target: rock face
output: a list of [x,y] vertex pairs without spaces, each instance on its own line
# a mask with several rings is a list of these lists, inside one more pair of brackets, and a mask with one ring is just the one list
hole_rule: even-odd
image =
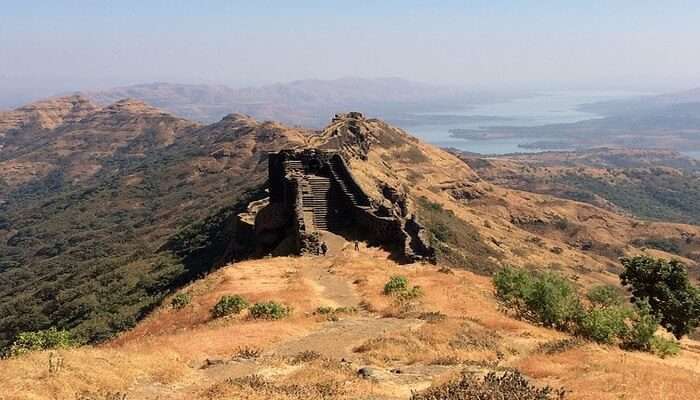
[[415,216],[406,214],[405,199],[396,189],[386,186],[382,188],[394,201],[395,206],[378,205],[362,189],[355,180],[342,155],[338,152],[315,149],[287,150],[269,154],[269,204],[258,213],[255,219],[255,230],[260,251],[267,254],[322,254],[324,245],[321,239],[322,231],[330,231],[350,239],[367,241],[371,244],[381,246],[392,252],[396,259],[403,262],[435,261],[434,251],[427,243],[424,237],[423,227],[417,222]]

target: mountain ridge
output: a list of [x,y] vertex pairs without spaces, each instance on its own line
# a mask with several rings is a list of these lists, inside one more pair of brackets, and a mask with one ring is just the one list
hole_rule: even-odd
[[[136,323],[171,290],[218,265],[229,239],[231,218],[264,193],[267,170],[266,153],[289,148],[322,148],[343,150],[356,181],[380,204],[385,198],[381,186],[387,183],[405,193],[432,236],[439,263],[487,274],[504,265],[533,265],[579,271],[581,282],[609,282],[613,277],[619,255],[642,253],[641,239],[691,237],[690,242],[679,255],[696,272],[696,262],[692,259],[700,229],[696,226],[638,221],[593,206],[543,195],[504,188],[483,180],[469,165],[454,155],[423,142],[380,120],[337,117],[321,132],[288,127],[276,122],[263,122],[238,114],[230,114],[215,124],[203,125],[162,113],[139,102],[127,101],[108,110],[100,109],[84,119],[41,131],[47,137],[41,144],[17,141],[0,151],[3,166],[22,165],[24,181],[7,181],[8,173],[0,182],[4,196],[0,210],[0,297],[5,300],[0,326],[6,342],[17,332],[43,329],[51,325],[69,328],[85,339],[102,340]],[[178,237],[177,253],[164,251],[163,244]],[[367,147],[365,157],[357,155],[358,133]],[[32,137],[34,130],[27,126],[13,135]],[[18,293],[29,284],[36,284],[36,292]],[[96,283],[85,278],[92,275],[105,277]],[[670,255],[662,250],[648,249],[651,254]],[[65,293],[79,293],[68,301]],[[59,280],[49,285],[46,277]],[[39,291],[55,294],[40,297]]]

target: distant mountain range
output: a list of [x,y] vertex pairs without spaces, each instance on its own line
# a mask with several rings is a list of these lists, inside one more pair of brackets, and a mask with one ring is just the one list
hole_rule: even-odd
[[333,80],[306,80],[236,89],[221,85],[201,85],[166,83],[152,83],[122,87],[103,91],[83,92],[84,96],[101,105],[106,105],[125,98],[131,98],[141,100],[179,116],[204,123],[213,122],[232,112],[247,114],[261,120],[273,120],[292,125],[319,128],[338,111],[356,110],[389,120],[406,119],[406,115],[415,112],[462,109],[478,102],[514,97],[510,94],[498,94],[481,92],[459,87],[431,85],[397,78],[364,79],[358,78],[344,78]]

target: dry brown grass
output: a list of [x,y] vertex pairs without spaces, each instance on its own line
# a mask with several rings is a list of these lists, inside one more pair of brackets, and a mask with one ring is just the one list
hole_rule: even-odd
[[[421,265],[398,266],[386,259],[386,254],[373,248],[359,255],[353,251],[329,258],[278,258],[239,263],[216,272],[184,289],[192,295],[192,305],[174,311],[167,302],[135,329],[104,345],[57,352],[64,358],[64,368],[57,373],[48,373],[48,351],[0,361],[1,400],[75,398],[76,393],[105,391],[128,393],[128,399],[168,398],[179,399],[310,399],[323,398],[356,399],[373,392],[376,398],[408,398],[411,389],[421,389],[454,376],[464,368],[484,372],[497,367],[515,367],[539,384],[570,389],[572,399],[687,399],[700,388],[700,357],[697,342],[685,340],[682,355],[662,360],[650,355],[585,344],[546,354],[539,345],[565,339],[569,336],[510,318],[498,309],[489,279],[456,269],[452,275],[439,272],[437,267]],[[319,306],[332,303],[327,291],[310,281],[317,272],[331,268],[333,278],[343,282],[373,310],[369,317],[380,318],[394,307],[392,299],[381,292],[390,275],[404,274],[412,285],[420,285],[424,293],[416,302],[414,311],[403,316],[402,330],[367,331],[365,339],[355,344],[354,366],[310,353],[299,358],[274,356],[274,349],[335,324],[312,315]],[[274,300],[294,307],[292,317],[277,321],[252,321],[243,316],[211,321],[209,310],[223,294],[240,294],[251,301]],[[382,369],[387,377],[376,382],[357,378],[354,371],[363,364]],[[264,350],[253,359],[231,361],[243,347]],[[396,367],[413,369],[418,377],[407,378],[387,372]],[[204,359],[222,360],[220,364],[202,370]],[[368,318],[367,310],[343,316],[350,319]],[[264,377],[260,380],[245,377],[254,374]],[[439,318],[421,317],[438,314]]]
[[648,354],[624,352],[618,349],[590,345],[551,355],[533,354],[513,364],[526,374],[540,381],[564,386],[571,392],[568,398],[575,400],[592,400],[619,399],[642,400],[685,400],[697,398],[700,387],[700,363],[697,355],[685,354],[671,361],[663,360]]

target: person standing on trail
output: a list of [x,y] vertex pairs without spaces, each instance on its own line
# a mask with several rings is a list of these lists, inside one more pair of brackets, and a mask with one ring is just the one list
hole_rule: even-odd
[[327,246],[325,242],[322,242],[320,247],[321,251],[321,253],[324,257],[327,253],[327,249],[328,250]]
[[355,251],[359,251],[359,241],[355,240],[354,243],[354,245]]

